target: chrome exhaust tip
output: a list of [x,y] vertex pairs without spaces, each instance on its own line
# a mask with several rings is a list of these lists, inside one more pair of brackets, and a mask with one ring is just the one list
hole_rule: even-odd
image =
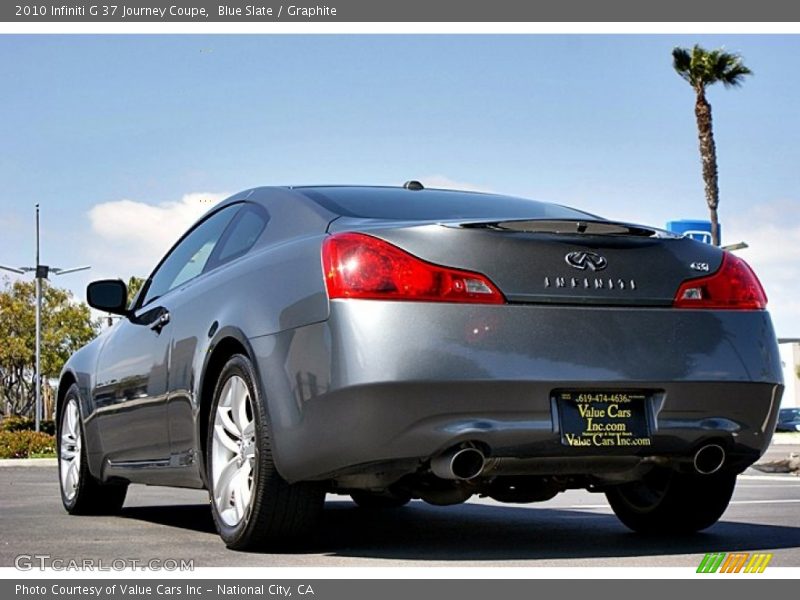
[[693,458],[693,465],[695,469],[699,474],[708,475],[715,473],[720,470],[724,463],[726,458],[725,450],[719,444],[709,444],[700,448],[695,454]]
[[442,479],[459,480],[468,480],[477,476],[483,471],[485,464],[485,456],[479,449],[470,447],[452,449],[437,456],[431,460],[431,470],[433,474]]

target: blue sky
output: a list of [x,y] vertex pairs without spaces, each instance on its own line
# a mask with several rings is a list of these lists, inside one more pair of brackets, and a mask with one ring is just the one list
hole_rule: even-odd
[[742,53],[755,74],[740,90],[711,89],[720,166],[721,212],[726,243],[745,239],[754,247],[740,254],[755,266],[765,283],[780,336],[800,336],[800,270],[788,260],[800,246],[800,121],[798,117],[800,36],[660,35],[368,36],[364,35],[0,36],[0,182],[0,264],[25,265],[33,263],[33,204],[42,205],[43,262],[66,267],[90,262],[94,271],[55,280],[83,297],[84,284],[92,277],[143,275],[165,246],[215,198],[255,185],[305,183],[400,183],[414,177],[430,184],[483,189],[569,204],[607,216],[662,225],[670,218],[706,217],[693,111],[693,91],[671,70],[671,47],[699,43]]

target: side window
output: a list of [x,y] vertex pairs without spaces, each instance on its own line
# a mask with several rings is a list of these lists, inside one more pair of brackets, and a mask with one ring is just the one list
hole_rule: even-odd
[[172,251],[161,264],[152,276],[146,295],[141,305],[145,305],[191,279],[202,273],[214,250],[227,227],[242,206],[238,204],[227,207],[212,215],[192,230]]
[[266,227],[269,220],[269,215],[263,207],[256,205],[246,205],[236,216],[220,241],[205,268],[209,270],[246,254],[258,240]]

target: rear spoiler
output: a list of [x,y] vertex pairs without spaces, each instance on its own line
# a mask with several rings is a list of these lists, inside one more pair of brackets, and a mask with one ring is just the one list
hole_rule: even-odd
[[571,219],[526,219],[524,220],[513,220],[449,223],[441,223],[446,226],[455,226],[463,228],[479,228],[506,232],[527,233],[573,234],[624,236],[669,238],[680,238],[681,236],[664,230],[621,222],[603,220]]

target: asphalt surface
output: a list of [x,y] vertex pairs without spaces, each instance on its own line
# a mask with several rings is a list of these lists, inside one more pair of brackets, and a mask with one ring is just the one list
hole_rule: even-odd
[[[750,470],[740,477],[733,501],[720,522],[705,533],[666,540],[644,538],[629,532],[615,518],[602,495],[578,491],[565,492],[549,502],[529,505],[508,505],[482,499],[451,507],[435,507],[416,501],[405,508],[385,511],[364,511],[342,496],[328,496],[322,527],[304,551],[280,554],[241,553],[227,550],[215,533],[205,492],[132,485],[120,517],[71,517],[64,512],[59,499],[56,467],[0,467],[0,566],[11,567],[18,554],[44,554],[63,559],[194,559],[194,567],[221,566],[297,566],[301,567],[382,566],[696,566],[704,553],[714,551],[774,552],[772,566],[800,566],[800,477],[782,474],[765,474]],[[779,458],[800,447],[772,447],[767,459]]]

